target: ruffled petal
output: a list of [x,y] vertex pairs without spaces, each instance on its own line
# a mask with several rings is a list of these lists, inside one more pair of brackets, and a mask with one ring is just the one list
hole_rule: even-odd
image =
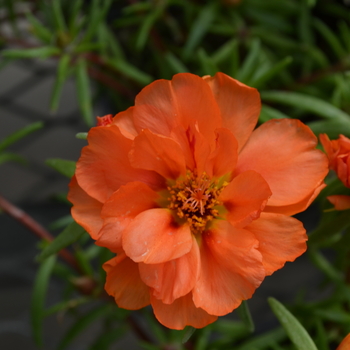
[[135,138],[132,149],[129,155],[131,164],[136,168],[140,168],[155,171],[166,179],[175,179],[186,173],[186,166],[184,157],[183,157],[181,148],[175,141],[170,138],[154,134],[148,130],[144,130]]
[[328,196],[327,199],[333,204],[335,209],[338,210],[345,210],[350,209],[350,196],[346,195],[331,195],[333,196]]
[[149,264],[163,263],[180,257],[189,252],[192,247],[192,239],[190,229],[188,225],[177,225],[174,221],[173,217],[169,210],[165,209],[151,209],[141,213],[135,217],[123,233],[122,242],[124,250],[129,257],[136,262],[143,262]]
[[262,213],[259,219],[254,221],[249,225],[245,229],[253,233],[259,242],[259,251],[261,252],[263,265],[266,271],[266,275],[270,275],[277,270],[283,267],[287,261],[293,261],[306,251],[307,246],[306,245],[307,237],[306,232],[301,222],[294,218],[279,214],[269,213]]
[[169,328],[173,329],[182,330],[187,326],[191,326],[195,328],[202,328],[213,322],[217,320],[217,316],[210,315],[202,309],[195,306],[193,302],[191,293],[177,299],[171,304],[165,304],[160,300],[151,295],[151,303],[156,317],[160,323]]
[[80,225],[90,234],[93,239],[97,239],[98,233],[103,225],[103,221],[100,215],[103,204],[97,200],[89,196],[78,184],[75,176],[73,176],[69,185],[70,190],[68,194],[68,199],[73,205],[71,213],[75,221]]
[[202,308],[210,314],[219,316],[228,314],[240,305],[243,300],[250,298],[265,276],[265,271],[263,267],[261,254],[258,250],[258,242],[254,235],[247,230],[235,228],[226,221],[220,221],[215,229],[210,230],[202,235],[202,244],[200,244],[201,264],[201,270],[199,279],[193,290],[193,300],[196,306]]
[[114,252],[119,252],[122,245],[122,234],[132,219],[142,212],[152,208],[158,207],[156,201],[160,196],[144,183],[138,182],[131,182],[124,186],[123,186],[113,194],[103,206],[101,213],[101,216],[103,220],[103,226],[98,235],[96,244],[107,248]]
[[112,123],[118,127],[120,131],[125,137],[130,139],[132,140],[136,137],[138,133],[135,127],[133,119],[133,112],[135,107],[131,107],[124,111],[123,111],[114,116]]
[[314,201],[321,191],[323,189],[326,187],[326,183],[322,183],[314,189],[302,200],[296,203],[290,205],[280,206],[269,206],[269,201],[267,204],[264,210],[264,212],[278,213],[286,215],[293,215],[297,213],[299,213],[307,209],[313,201]]
[[154,189],[165,188],[164,180],[161,176],[154,172],[146,170],[136,169],[131,166],[129,161],[128,154],[131,148],[132,141],[121,134],[119,128],[114,125],[107,127],[95,127],[91,129],[88,135],[88,139],[89,145],[83,148],[81,157],[77,163],[76,175],[78,183],[87,194],[101,202],[105,202],[119,187],[131,181],[140,181],[145,183]]
[[187,73],[181,73],[174,76],[171,81],[161,80],[157,80],[143,89],[137,96],[135,101],[134,122],[140,132],[143,129],[148,129],[155,133],[168,136],[173,128],[179,125],[186,131],[190,125],[194,125],[198,122],[199,130],[206,138],[213,138],[215,129],[221,126],[220,110],[208,85],[199,77],[195,75]]
[[255,130],[239,156],[236,173],[241,173],[247,170],[254,170],[263,176],[269,185],[272,192],[272,196],[269,200],[268,205],[277,207],[290,206],[305,200],[313,196],[314,190],[310,194],[310,189],[316,189],[323,184],[323,180],[328,172],[328,162],[323,152],[316,150],[317,140],[315,136],[309,128],[298,120],[284,119],[268,121]]
[[193,241],[192,248],[190,252],[177,259],[160,264],[146,264],[140,263],[139,266],[141,278],[147,285],[153,289],[153,295],[164,303],[169,304],[173,303],[175,299],[182,297],[190,292],[193,288],[198,278],[200,262],[198,244],[193,236]]
[[139,275],[138,264],[135,263],[123,253],[105,263],[103,267],[107,274],[106,278],[105,289],[108,294],[114,297],[116,302],[119,307],[130,310],[136,310],[144,307],[150,304],[150,295],[148,286],[142,281]]
[[222,201],[225,207],[229,211],[226,215],[227,220],[236,227],[243,227],[250,223],[252,220],[256,220],[260,215],[272,193],[267,183],[262,176],[254,171],[250,170],[242,173],[235,177],[223,191],[219,196],[219,200]]
[[238,145],[237,141],[230,130],[224,128],[216,129],[216,136],[217,134],[215,149],[210,156],[210,158],[207,162],[207,167],[211,170],[206,170],[211,176],[220,177],[224,175],[229,174],[235,169],[237,161],[238,153]]
[[222,120],[222,126],[230,130],[238,141],[238,150],[241,150],[256,126],[260,112],[261,104],[259,92],[254,88],[249,87],[230,77],[222,73],[216,73],[215,77],[204,77],[204,79],[209,85],[212,90],[221,112]]

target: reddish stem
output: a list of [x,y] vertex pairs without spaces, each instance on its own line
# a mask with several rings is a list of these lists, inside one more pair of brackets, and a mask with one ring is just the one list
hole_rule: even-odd
[[[37,236],[40,238],[45,240],[49,242],[53,241],[54,237],[42,226],[37,222],[30,216],[19,208],[14,205],[1,196],[0,197],[0,208],[7,214],[13,218],[27,228]],[[66,249],[63,249],[57,253],[61,256],[62,260],[63,259],[78,272],[82,272],[78,265],[73,255]]]

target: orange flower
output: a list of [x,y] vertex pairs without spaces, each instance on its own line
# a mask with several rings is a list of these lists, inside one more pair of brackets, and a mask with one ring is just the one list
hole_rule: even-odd
[[343,340],[339,346],[336,350],[350,350],[350,332]]
[[320,140],[329,159],[329,164],[330,168],[336,172],[339,178],[343,183],[346,187],[350,188],[350,139],[342,135],[336,140],[330,140],[327,134],[320,134]]
[[[320,140],[328,157],[330,169],[334,170],[342,182],[346,187],[350,188],[350,139],[341,134],[337,140],[330,140],[327,134],[320,134]],[[334,195],[326,197],[334,206],[335,210],[345,210],[350,209],[350,196],[344,195]]]
[[323,152],[316,150],[317,140],[309,128],[297,120],[272,120],[254,130],[260,111],[260,99],[257,91],[221,73],[203,78],[185,73],[175,75],[171,81],[158,80],[143,89],[136,98],[134,106],[116,115],[111,125],[92,128],[88,135],[88,146],[84,147],[70,186],[69,200],[73,203],[72,214],[75,220],[87,230],[98,245],[108,248],[118,255],[104,265],[107,275],[105,288],[121,308],[138,309],[151,304],[158,320],[168,328],[183,329],[187,324],[200,329],[238,307],[243,300],[250,298],[265,277],[305,252],[307,236],[301,222],[289,216],[306,209],[324,186],[323,180],[328,171],[327,160]]

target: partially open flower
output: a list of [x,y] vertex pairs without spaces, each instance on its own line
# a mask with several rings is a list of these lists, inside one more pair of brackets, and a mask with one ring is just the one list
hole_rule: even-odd
[[288,261],[292,261],[305,251],[307,236],[301,223],[290,216],[306,209],[324,186],[323,180],[328,171],[328,162],[323,152],[316,150],[317,140],[309,128],[297,120],[272,120],[254,130],[260,111],[260,99],[257,90],[246,86],[222,73],[203,78],[187,73],[175,75],[171,81],[159,80],[144,88],[136,98],[134,106],[116,115],[109,127],[93,127],[88,134],[89,145],[84,148],[70,187],[69,200],[73,203],[72,214],[75,220],[87,230],[98,245],[108,248],[118,255],[103,266],[107,273],[106,290],[121,308],[138,309],[151,304],[158,320],[168,328],[181,329],[188,325],[198,328],[203,327],[238,307],[243,300],[250,298],[265,277],[280,268]]
[[320,134],[320,140],[328,157],[329,161],[330,169],[334,170],[337,174],[339,178],[343,183],[346,187],[350,188],[350,139],[341,134],[337,140],[330,140],[327,134]]

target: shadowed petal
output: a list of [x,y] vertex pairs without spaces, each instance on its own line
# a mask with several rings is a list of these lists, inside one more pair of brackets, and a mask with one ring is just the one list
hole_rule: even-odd
[[150,304],[150,298],[149,289],[141,279],[139,275],[138,264],[135,263],[123,253],[105,263],[103,267],[107,274],[106,278],[105,289],[108,294],[114,297],[118,306],[130,310],[137,310]]
[[135,138],[132,149],[129,155],[131,164],[136,168],[140,168],[155,171],[167,179],[175,179],[186,172],[186,165],[181,148],[175,141],[170,138],[154,134],[148,130],[144,130]]
[[148,184],[151,188],[156,189],[164,187],[164,179],[156,173],[146,170],[135,169],[130,165],[128,155],[131,148],[132,141],[123,136],[117,126],[112,125],[108,127],[95,127],[91,129],[88,135],[88,139],[89,145],[84,147],[80,158],[77,164],[76,175],[78,184],[92,197],[102,202],[106,201],[119,187],[131,181],[140,181]]
[[246,171],[235,177],[228,185],[219,196],[219,200],[222,201],[228,212],[226,216],[227,220],[233,225],[237,227],[243,227],[259,217],[262,210],[263,210],[268,199],[272,193],[266,181],[262,177],[262,176],[254,171]]
[[70,190],[68,194],[68,199],[73,205],[71,213],[75,221],[80,225],[90,234],[93,239],[96,239],[101,228],[103,224],[103,221],[100,215],[103,204],[95,199],[89,196],[78,184],[74,175],[69,185]]
[[140,263],[139,265],[141,278],[147,285],[153,289],[153,295],[158,299],[162,300],[163,303],[170,304],[174,302],[174,300],[187,294],[192,290],[198,278],[200,262],[198,245],[194,237],[192,237],[193,242],[191,251],[179,258],[160,264],[146,264]]
[[138,182],[131,182],[117,190],[104,205],[102,209],[101,216],[103,220],[103,226],[98,235],[96,243],[97,245],[109,248],[112,252],[119,252],[121,248],[122,233],[134,217],[146,210],[157,207],[156,200],[160,196],[144,183]]
[[254,88],[249,87],[230,77],[222,73],[216,73],[215,77],[204,77],[204,79],[209,85],[212,90],[221,112],[222,120],[222,126],[230,130],[238,141],[238,150],[241,150],[256,126],[260,112],[261,105],[259,92]]
[[177,225],[174,221],[173,217],[169,210],[165,209],[151,209],[141,213],[135,217],[123,233],[122,241],[124,250],[129,257],[136,262],[142,262],[152,264],[161,263],[178,258],[189,252],[192,246],[192,239],[190,229],[187,225]]
[[193,300],[196,306],[201,308],[213,315],[221,316],[230,312],[239,306],[243,300],[250,298],[265,276],[265,271],[261,262],[262,258],[258,249],[258,242],[254,235],[247,230],[235,228],[226,221],[220,221],[215,229],[209,231],[203,234],[200,247],[201,263],[201,270],[199,279],[193,290]]
[[277,270],[283,267],[287,261],[293,261],[306,251],[307,246],[306,245],[307,237],[306,232],[301,222],[294,218],[279,214],[269,213],[262,213],[259,219],[254,221],[249,225],[245,229],[253,233],[259,242],[259,251],[261,252],[263,259],[263,265],[266,271],[266,275],[270,275]]
[[151,296],[151,303],[156,317],[160,323],[169,328],[173,329],[182,330],[187,326],[191,326],[197,328],[202,328],[211,323],[217,320],[217,316],[210,315],[202,309],[195,306],[193,302],[191,293],[187,294],[187,295],[177,299],[171,304],[165,304],[161,301],[157,299],[153,296]]
[[270,120],[255,130],[239,156],[236,173],[240,173],[249,170],[254,170],[263,176],[269,185],[272,192],[272,196],[269,200],[268,205],[277,207],[290,206],[303,201],[313,196],[314,190],[311,194],[309,189],[316,189],[323,184],[323,180],[328,172],[328,162],[323,152],[316,150],[317,140],[315,136],[309,128],[298,120],[284,119]]

